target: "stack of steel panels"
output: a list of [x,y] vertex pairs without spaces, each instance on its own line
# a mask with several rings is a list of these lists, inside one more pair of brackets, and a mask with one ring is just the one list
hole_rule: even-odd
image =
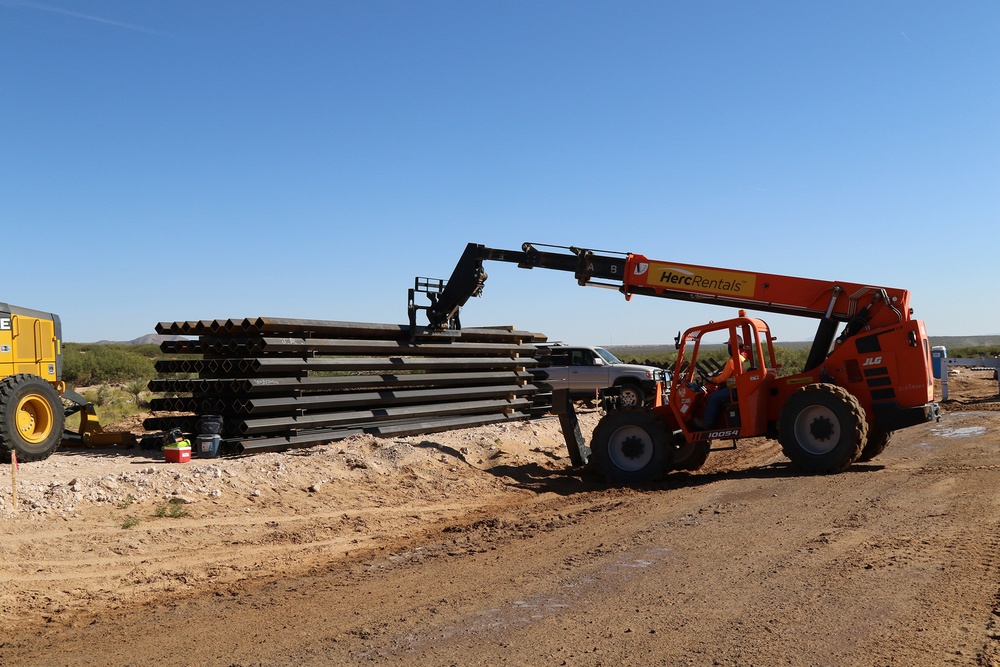
[[551,406],[551,395],[545,386],[533,384],[538,344],[547,340],[543,335],[507,328],[474,328],[441,332],[405,325],[269,318],[160,323],[156,333],[191,336],[187,339],[162,342],[160,350],[175,357],[157,362],[156,371],[163,376],[149,382],[149,390],[162,395],[150,401],[154,412],[185,413],[150,417],[143,424],[149,431],[176,428],[195,435],[200,417],[221,416],[223,424],[221,453],[236,454],[304,447],[364,433],[386,436],[412,435],[529,418],[547,413]]

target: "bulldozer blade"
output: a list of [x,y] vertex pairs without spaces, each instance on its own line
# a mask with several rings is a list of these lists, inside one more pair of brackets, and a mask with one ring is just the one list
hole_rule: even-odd
[[64,431],[62,446],[86,446],[90,447],[111,446],[135,447],[138,441],[136,436],[130,432],[105,432],[97,417],[93,404],[84,400],[77,394],[71,390],[64,393],[64,397],[74,403],[66,409],[66,416],[79,413],[80,421],[78,428],[74,431],[68,430]]

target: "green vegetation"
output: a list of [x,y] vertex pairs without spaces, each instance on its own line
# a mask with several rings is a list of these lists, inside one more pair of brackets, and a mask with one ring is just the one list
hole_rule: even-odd
[[952,348],[946,348],[947,356],[953,358],[969,358],[992,357],[1000,356],[1000,346],[984,345]]
[[63,347],[63,379],[68,383],[75,386],[86,386],[100,384],[122,384],[141,379],[150,380],[155,374],[154,364],[156,359],[163,357],[157,345],[89,344],[67,343]]
[[175,498],[166,503],[158,505],[154,513],[156,517],[179,518],[187,516],[188,512],[182,500]]
[[125,385],[124,389],[133,399],[136,408],[141,409],[148,406],[148,401],[142,396],[146,391],[150,378],[142,377],[130,381]]
[[[672,370],[677,358],[677,352],[670,347],[662,346],[648,346],[650,347],[607,348],[624,361],[630,363],[653,365],[667,368]],[[787,347],[775,346],[775,352],[776,362],[779,366],[779,375],[789,375],[799,372],[804,366],[809,350],[803,346]],[[729,357],[723,345],[707,345],[700,351],[699,360],[711,367],[713,361],[721,367]]]
[[[672,346],[624,346],[622,347],[607,347],[610,351],[624,361],[630,363],[653,365],[672,369],[678,355]],[[780,366],[778,376],[795,374],[801,371],[808,356],[808,345],[799,344],[790,346],[775,346],[776,363]],[[947,348],[947,355],[953,358],[1000,357],[1000,345],[976,345],[965,347]],[[712,345],[704,347],[700,354],[700,359],[709,363],[713,360],[719,364],[724,364],[728,354],[721,345],[717,346]]]
[[[135,394],[130,389],[107,385],[101,385],[82,392],[82,397],[94,405],[101,425],[106,425],[120,420],[140,412],[144,409],[145,402],[137,403]],[[75,416],[67,420],[68,428],[71,423],[74,429],[79,419]],[[148,381],[143,381],[143,388]]]
[[[73,388],[91,387],[80,392],[84,398],[95,405],[101,423],[106,425],[140,412],[149,406],[144,394],[149,381],[157,375],[154,366],[156,360],[165,357],[160,351],[158,345],[92,344],[64,343],[63,348],[63,379]],[[74,415],[67,419],[67,430],[77,430],[80,416]]]

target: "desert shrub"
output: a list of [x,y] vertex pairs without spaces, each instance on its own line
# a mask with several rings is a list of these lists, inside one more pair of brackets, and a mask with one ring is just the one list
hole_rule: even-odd
[[975,346],[951,348],[947,348],[947,356],[954,358],[969,358],[992,357],[1000,356],[1000,346],[982,345],[984,346]]
[[808,349],[800,348],[788,348],[779,346],[775,346],[775,353],[776,361],[780,366],[778,373],[779,376],[793,375],[802,371],[808,356]]
[[131,380],[125,384],[124,390],[134,397],[135,406],[142,408],[149,406],[147,402],[142,395],[146,390],[150,379],[144,377],[140,377]]
[[168,502],[157,506],[153,514],[157,517],[181,518],[188,516],[188,511],[182,500],[175,498],[171,498]]
[[[137,403],[135,395],[127,388],[120,388],[109,385],[99,385],[82,392],[83,399],[95,406],[98,419],[103,426],[141,412],[147,405],[143,402]],[[79,424],[78,415],[72,415],[67,423],[70,430],[75,430]]]
[[63,348],[63,379],[74,386],[111,383],[125,383],[142,378],[150,378],[156,375],[154,367],[154,359],[160,354],[156,345],[81,344],[66,343]]
[[[657,350],[651,348],[639,350],[640,354],[645,353],[645,356],[638,356],[633,350],[619,351],[618,356],[628,363],[656,366],[672,370],[677,358],[676,351],[665,352],[662,347]],[[794,374],[802,371],[808,356],[808,349],[803,347],[787,347],[775,346],[775,353],[776,363],[780,365],[778,375],[782,376]],[[702,348],[699,355],[699,361],[709,367],[715,365],[722,366],[728,358],[728,353],[722,345],[713,347],[709,346]]]

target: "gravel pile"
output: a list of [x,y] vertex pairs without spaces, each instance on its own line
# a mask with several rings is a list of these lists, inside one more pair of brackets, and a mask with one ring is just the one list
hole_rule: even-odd
[[[198,459],[182,464],[165,462],[159,451],[100,449],[61,450],[45,461],[21,464],[17,473],[18,518],[73,517],[90,506],[124,507],[143,503],[194,502],[209,499],[247,499],[274,498],[293,490],[316,494],[333,482],[346,482],[338,486],[391,484],[400,472],[432,483],[455,475],[460,469],[487,468],[502,457],[506,461],[513,451],[539,444],[540,438],[557,446],[561,437],[556,419],[469,428],[427,438],[380,439],[364,435],[312,448],[234,458]],[[0,466],[0,519],[14,516],[10,468]]]

